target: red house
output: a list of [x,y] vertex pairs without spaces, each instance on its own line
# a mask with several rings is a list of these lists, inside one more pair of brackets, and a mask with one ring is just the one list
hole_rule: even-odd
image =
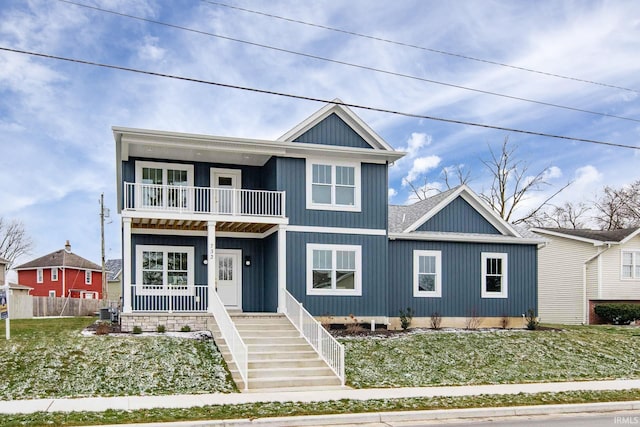
[[68,240],[64,248],[18,266],[14,269],[18,272],[18,283],[34,288],[30,295],[39,296],[85,298],[102,298],[102,267],[71,252],[71,247]]

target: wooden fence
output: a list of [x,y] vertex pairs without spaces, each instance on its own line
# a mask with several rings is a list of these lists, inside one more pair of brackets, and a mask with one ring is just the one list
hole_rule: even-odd
[[33,296],[33,317],[54,316],[92,316],[97,313],[102,305],[102,301],[97,299],[68,298],[56,297],[41,297]]

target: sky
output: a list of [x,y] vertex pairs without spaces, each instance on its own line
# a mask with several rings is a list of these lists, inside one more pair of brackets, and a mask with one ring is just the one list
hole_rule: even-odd
[[[350,0],[346,1],[224,0],[226,6],[201,0],[77,0],[118,14],[83,7],[59,0],[1,0],[0,5],[0,47],[327,100],[338,98],[348,103],[418,115],[640,147],[640,1],[414,1]],[[24,262],[62,248],[69,239],[74,252],[95,262],[100,262],[100,193],[111,215],[105,227],[107,259],[121,257],[120,220],[116,210],[115,147],[111,126],[120,126],[225,136],[276,139],[324,105],[315,102],[92,66],[0,50],[0,218],[21,220],[34,243],[32,252],[17,261]],[[592,201],[604,186],[620,187],[640,179],[640,150],[579,142],[366,110],[353,110],[393,147],[408,154],[389,169],[389,201],[397,205],[413,201],[406,179],[442,190],[441,169],[462,164],[471,175],[470,187],[478,193],[488,189],[491,179],[483,164],[507,137],[531,172],[546,170],[548,186],[526,199],[521,209],[531,208],[568,182],[573,183],[553,201]],[[290,21],[297,20],[406,44],[400,45]],[[490,63],[495,62],[543,72],[531,72]]]

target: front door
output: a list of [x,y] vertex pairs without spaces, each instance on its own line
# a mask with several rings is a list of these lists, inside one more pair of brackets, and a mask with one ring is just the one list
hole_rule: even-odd
[[216,250],[217,270],[217,291],[220,298],[224,305],[228,309],[233,309],[242,310],[242,280],[241,273],[242,269],[241,262],[241,250],[220,250]]
[[223,169],[211,168],[211,187],[214,188],[212,200],[213,205],[211,210],[215,213],[230,214],[237,214],[238,203],[239,199],[236,190],[241,188],[241,171],[232,169]]

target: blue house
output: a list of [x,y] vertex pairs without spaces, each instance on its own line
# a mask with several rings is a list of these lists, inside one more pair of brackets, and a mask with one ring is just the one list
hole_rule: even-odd
[[497,325],[502,317],[519,318],[530,308],[536,309],[536,247],[540,240],[524,238],[464,185],[410,206],[388,206],[388,165],[403,157],[338,100],[320,109],[277,140],[260,140],[113,127],[117,156],[118,206],[122,218],[123,252],[122,330],[154,329],[161,324],[170,330],[183,327],[214,329],[229,350],[229,359],[244,386],[259,384],[259,365],[252,365],[252,349],[261,351],[265,332],[256,331],[271,321],[293,324],[298,335],[317,352],[343,384],[344,375],[339,346],[313,318],[330,317],[333,323],[352,322],[352,315],[361,321],[398,327],[399,309],[413,308],[415,314],[414,325],[421,326],[437,311],[445,324],[458,325],[470,316],[484,319],[486,325]]

